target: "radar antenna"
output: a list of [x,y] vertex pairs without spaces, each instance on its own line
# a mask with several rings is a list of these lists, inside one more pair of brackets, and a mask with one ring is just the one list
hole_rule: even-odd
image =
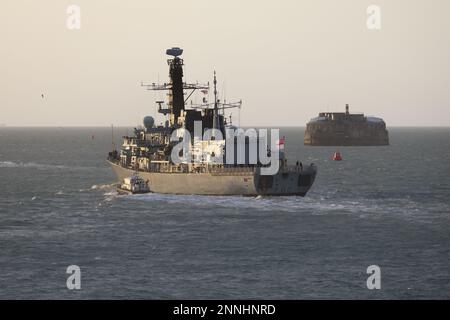
[[[165,90],[169,91],[169,100],[165,109],[159,101],[156,102],[159,106],[157,111],[165,115],[170,113],[174,114],[174,123],[177,123],[177,119],[181,114],[182,110],[185,110],[185,106],[187,101],[196,90],[200,89],[204,90],[209,89],[209,84],[189,83],[183,82],[183,59],[178,57],[183,54],[183,49],[175,47],[166,50],[166,54],[173,57],[167,61],[170,68],[170,82],[162,84],[144,84],[142,81],[140,85],[148,90],[158,91]],[[186,99],[184,97],[185,93],[184,90],[191,90]]]
[[219,111],[222,111],[222,115],[224,115],[225,111],[225,109],[235,108],[239,108],[240,109],[242,105],[242,100],[235,102],[227,103],[225,99],[223,103],[217,98],[218,94],[217,87],[217,80],[216,71],[214,71],[214,79],[213,83],[214,87],[214,101],[213,103],[209,103],[195,104],[191,103],[191,108],[196,109],[213,109],[215,114],[219,115]]
[[[184,61],[180,57],[184,50],[178,47],[174,47],[166,50],[166,54],[173,57],[167,60],[170,70],[170,83],[156,84],[155,83],[147,84],[141,81],[141,86],[152,91],[160,91],[165,90],[169,91],[168,95],[169,99],[166,105],[163,101],[155,101],[158,105],[158,112],[164,115],[172,115],[169,122],[176,124],[178,118],[188,105],[190,110],[212,110],[213,120],[213,128],[220,129],[220,122],[219,113],[225,116],[225,109],[234,108],[241,109],[242,104],[242,100],[236,102],[228,103],[224,98],[224,103],[218,99],[217,84],[217,78],[216,71],[214,71],[214,102],[210,103],[203,96],[203,103],[199,104],[194,104],[191,99],[191,104],[187,104],[188,100],[196,90],[200,90],[205,94],[209,92],[210,86],[209,82],[205,84],[182,82]],[[188,94],[185,90],[190,91]]]

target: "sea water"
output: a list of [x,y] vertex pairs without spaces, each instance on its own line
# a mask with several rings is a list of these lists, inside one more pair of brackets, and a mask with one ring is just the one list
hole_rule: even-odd
[[[0,128],[0,298],[57,298],[72,299],[103,298],[148,299],[222,299],[261,298],[269,299],[344,298],[357,299],[450,298],[450,128],[390,128],[390,147],[308,147],[303,145],[303,128],[281,128],[281,135],[285,135],[288,165],[302,160],[303,164],[316,163],[319,175],[306,197],[261,197],[174,195],[152,194],[118,197],[113,184],[117,180],[104,160],[111,148],[111,132],[109,128],[7,128]],[[81,271],[81,290],[68,290],[67,285],[67,266],[78,265]],[[367,268],[372,265],[380,266],[381,290],[367,289]],[[119,136],[131,132],[133,128],[120,128],[116,130],[116,145],[120,144]],[[344,160],[340,162],[330,160],[334,151],[340,151]]]

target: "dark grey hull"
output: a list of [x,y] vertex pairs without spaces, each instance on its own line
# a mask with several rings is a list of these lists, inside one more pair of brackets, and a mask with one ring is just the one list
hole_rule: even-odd
[[312,133],[307,130],[305,132],[304,141],[304,145],[315,146],[384,146],[389,145],[389,138],[387,130],[383,130],[366,132],[364,130],[356,131],[349,130],[345,131],[334,131],[330,128],[328,133]]
[[340,139],[325,137],[327,138],[315,138],[305,139],[304,145],[313,146],[385,146],[389,145],[389,141],[385,139]]
[[[229,173],[167,173],[139,171],[139,175],[144,179],[149,181],[149,185],[151,192],[167,194],[185,194],[208,195],[235,195],[254,196],[261,195],[284,196],[290,195],[305,196],[308,191],[314,182],[317,170],[315,166],[308,166],[303,171],[299,172],[292,170],[284,172],[281,169],[276,175],[270,176],[261,176],[257,170],[253,171]],[[132,175],[134,171],[131,169],[122,167],[118,164],[108,161],[113,170],[120,181]]]

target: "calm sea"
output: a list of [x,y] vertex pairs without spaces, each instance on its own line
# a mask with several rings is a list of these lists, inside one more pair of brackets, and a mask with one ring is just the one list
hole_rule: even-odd
[[[319,171],[315,184],[306,197],[221,197],[161,195],[117,196],[112,186],[116,179],[104,160],[111,145],[110,128],[0,128],[0,298],[71,298],[182,299],[239,298],[294,299],[348,298],[357,299],[450,298],[450,129],[394,128],[390,130],[391,145],[386,147],[340,147],[344,162],[329,161],[336,147],[303,147],[303,128],[284,128],[281,134],[286,136],[286,151],[291,162],[316,163]],[[381,267],[381,290],[367,290],[367,268],[370,264]],[[81,290],[68,290],[66,286],[68,265],[81,267]],[[116,130],[116,137],[133,131],[123,128]]]

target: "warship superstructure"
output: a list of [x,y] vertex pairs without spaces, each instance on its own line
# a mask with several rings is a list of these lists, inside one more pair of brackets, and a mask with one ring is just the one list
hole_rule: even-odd
[[389,137],[385,121],[377,117],[368,117],[361,113],[350,114],[349,110],[349,106],[347,103],[345,112],[320,112],[318,117],[312,119],[307,124],[304,137],[304,144],[314,146],[376,146],[389,145]]
[[[114,150],[109,153],[107,161],[121,181],[137,172],[142,179],[146,180],[151,191],[156,193],[214,195],[244,195],[248,196],[263,195],[295,195],[304,196],[313,184],[317,171],[315,164],[305,165],[298,161],[293,165],[288,165],[283,149],[280,153],[275,174],[265,174],[263,169],[268,165],[262,163],[259,158],[255,161],[250,160],[248,138],[245,142],[244,161],[237,161],[237,151],[234,155],[234,162],[225,161],[227,155],[226,140],[219,136],[226,137],[226,129],[235,129],[225,113],[228,109],[241,108],[242,101],[231,103],[221,102],[218,98],[216,75],[214,71],[214,101],[210,103],[204,95],[201,104],[195,104],[189,100],[195,91],[207,94],[210,88],[210,84],[188,83],[183,82],[183,60],[179,57],[184,50],[176,47],[167,50],[166,54],[172,57],[168,59],[170,82],[162,84],[140,84],[149,90],[167,90],[167,101],[156,101],[158,110],[166,119],[164,124],[156,125],[153,117],[149,116],[145,117],[143,122],[144,126],[134,129],[134,136],[123,136],[123,144],[120,151]],[[180,142],[184,136],[183,132],[193,133],[200,124],[202,134],[210,128],[222,134],[205,141],[193,135],[189,145],[189,150],[193,158],[181,162],[173,160],[173,150],[179,141],[173,139],[174,133],[178,136],[181,131]],[[270,155],[272,149],[265,150]],[[284,137],[282,141],[284,150]]]

